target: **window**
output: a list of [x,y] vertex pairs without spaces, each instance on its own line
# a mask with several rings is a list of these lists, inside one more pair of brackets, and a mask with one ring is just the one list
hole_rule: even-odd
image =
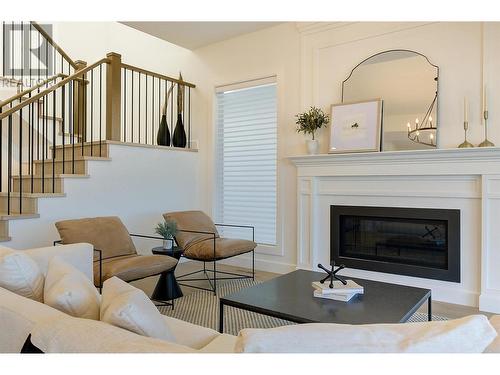
[[[277,174],[277,111],[275,78],[250,82],[243,87],[239,86],[226,86],[217,90],[217,111],[216,124],[217,128],[216,157],[217,178],[215,215],[217,222],[229,224],[250,225],[255,226],[255,239],[259,244],[276,245],[276,222],[277,200],[276,188]],[[224,229],[224,235],[243,238],[243,232]]]

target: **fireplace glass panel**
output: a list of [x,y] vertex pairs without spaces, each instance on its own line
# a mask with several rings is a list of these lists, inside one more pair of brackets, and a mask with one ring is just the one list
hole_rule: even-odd
[[340,215],[339,220],[340,248],[340,256],[345,257],[427,267],[446,270],[448,266],[448,221],[444,220],[412,219],[346,215]]

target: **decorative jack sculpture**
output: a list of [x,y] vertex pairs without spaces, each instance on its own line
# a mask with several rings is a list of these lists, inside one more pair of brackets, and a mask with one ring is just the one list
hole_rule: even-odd
[[336,274],[341,270],[345,268],[344,264],[339,265],[336,270],[335,268],[335,262],[333,259],[330,264],[331,266],[331,270],[329,270],[321,264],[318,264],[318,267],[325,271],[328,275],[319,282],[322,284],[327,280],[330,280],[329,288],[333,288],[333,281],[336,280],[340,281],[343,285],[347,285],[347,281],[341,277]]

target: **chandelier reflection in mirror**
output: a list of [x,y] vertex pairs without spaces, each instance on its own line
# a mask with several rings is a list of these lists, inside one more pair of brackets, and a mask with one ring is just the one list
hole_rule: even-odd
[[[382,124],[382,151],[413,150],[435,148],[439,142],[438,133],[435,128],[439,127],[438,121],[439,101],[438,97],[439,67],[431,62],[426,56],[416,51],[401,49],[394,49],[379,52],[366,58],[356,65],[342,84],[342,102],[347,103],[367,101],[379,98],[383,100]],[[418,130],[414,122],[418,117]],[[406,127],[410,121],[410,130]],[[433,130],[422,130],[429,128]]]
[[432,115],[437,98],[437,91],[433,100],[426,113],[421,121],[417,118],[415,119],[414,126],[409,122],[407,124],[407,135],[410,140],[417,143],[429,146],[436,146],[436,133],[437,129],[436,124],[433,120]]

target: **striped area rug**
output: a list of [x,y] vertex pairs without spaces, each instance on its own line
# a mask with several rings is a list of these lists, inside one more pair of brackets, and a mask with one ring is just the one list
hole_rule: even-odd
[[[197,291],[176,300],[174,310],[169,306],[165,306],[159,307],[160,313],[192,323],[217,330],[218,328],[219,306],[219,299],[210,292],[206,291]],[[255,313],[240,309],[225,307],[224,327],[226,333],[237,335],[239,331],[244,328],[271,328],[279,326],[296,324],[295,323],[260,314]],[[218,283],[218,295],[222,296],[236,292],[244,288],[250,287],[260,283],[249,279],[244,279],[240,280],[231,280]],[[427,314],[416,312],[409,320],[409,322],[422,322],[427,321]],[[432,315],[433,320],[448,320],[448,318],[442,316]]]

